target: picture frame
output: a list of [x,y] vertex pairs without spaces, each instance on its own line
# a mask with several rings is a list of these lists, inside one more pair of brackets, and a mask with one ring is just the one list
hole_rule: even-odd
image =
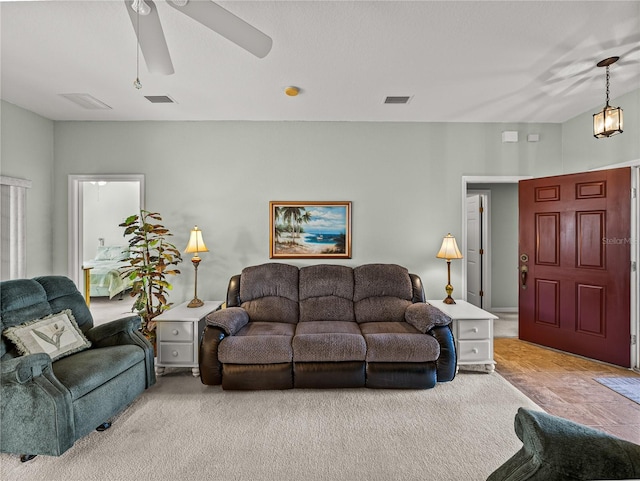
[[351,259],[351,201],[270,201],[270,258],[341,259]]

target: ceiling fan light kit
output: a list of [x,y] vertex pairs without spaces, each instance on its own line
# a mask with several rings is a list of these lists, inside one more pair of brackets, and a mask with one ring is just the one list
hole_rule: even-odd
[[148,15],[151,11],[151,10],[150,6],[146,3],[145,4],[145,0],[133,0],[131,7],[135,13],[145,16]]
[[603,110],[593,115],[593,133],[595,138],[601,138],[610,137],[623,132],[623,110],[619,107],[611,107],[609,104],[609,87],[610,79],[609,66],[618,61],[620,57],[614,56],[605,59],[597,63],[597,67],[606,67],[606,103]]

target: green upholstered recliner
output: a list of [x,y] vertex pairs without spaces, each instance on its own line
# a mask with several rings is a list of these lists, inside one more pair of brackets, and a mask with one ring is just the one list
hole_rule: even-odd
[[518,437],[523,443],[522,449],[515,454],[488,477],[487,481],[571,481],[594,480],[621,480],[640,479],[640,446],[578,423],[542,412],[520,408],[515,418],[515,430]]
[[91,344],[90,348],[61,358],[53,362],[47,353],[20,355],[13,343],[3,336],[0,342],[0,451],[31,456],[41,454],[58,456],[70,448],[76,440],[101,426],[108,427],[108,420],[121,411],[146,389],[155,383],[153,347],[139,332],[140,318],[134,315],[94,327],[91,314],[78,290],[70,279],[60,276],[46,276],[33,279],[22,279],[0,282],[0,330],[19,325],[70,309],[80,329]]

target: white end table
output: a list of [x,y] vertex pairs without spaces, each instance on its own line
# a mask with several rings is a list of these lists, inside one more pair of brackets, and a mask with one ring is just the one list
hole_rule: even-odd
[[446,304],[441,300],[427,300],[431,304],[453,319],[452,327],[458,356],[458,366],[465,365],[484,365],[486,372],[493,372],[495,368],[493,341],[493,321],[498,317],[463,300],[455,300],[456,304]]
[[203,306],[194,308],[187,308],[188,302],[175,306],[153,319],[157,323],[156,332],[157,351],[156,372],[157,376],[163,376],[166,367],[191,367],[193,376],[196,377],[200,375],[198,357],[199,339],[204,329],[205,317],[209,314],[219,309],[224,301],[205,301]]

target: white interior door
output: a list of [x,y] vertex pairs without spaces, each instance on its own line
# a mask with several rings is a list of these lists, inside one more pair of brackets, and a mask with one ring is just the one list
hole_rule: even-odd
[[466,261],[467,283],[466,301],[482,309],[483,305],[482,293],[483,289],[483,274],[482,257],[483,251],[482,240],[483,236],[482,229],[483,225],[482,218],[482,195],[476,194],[469,194],[466,198],[467,228],[467,237],[465,257]]

